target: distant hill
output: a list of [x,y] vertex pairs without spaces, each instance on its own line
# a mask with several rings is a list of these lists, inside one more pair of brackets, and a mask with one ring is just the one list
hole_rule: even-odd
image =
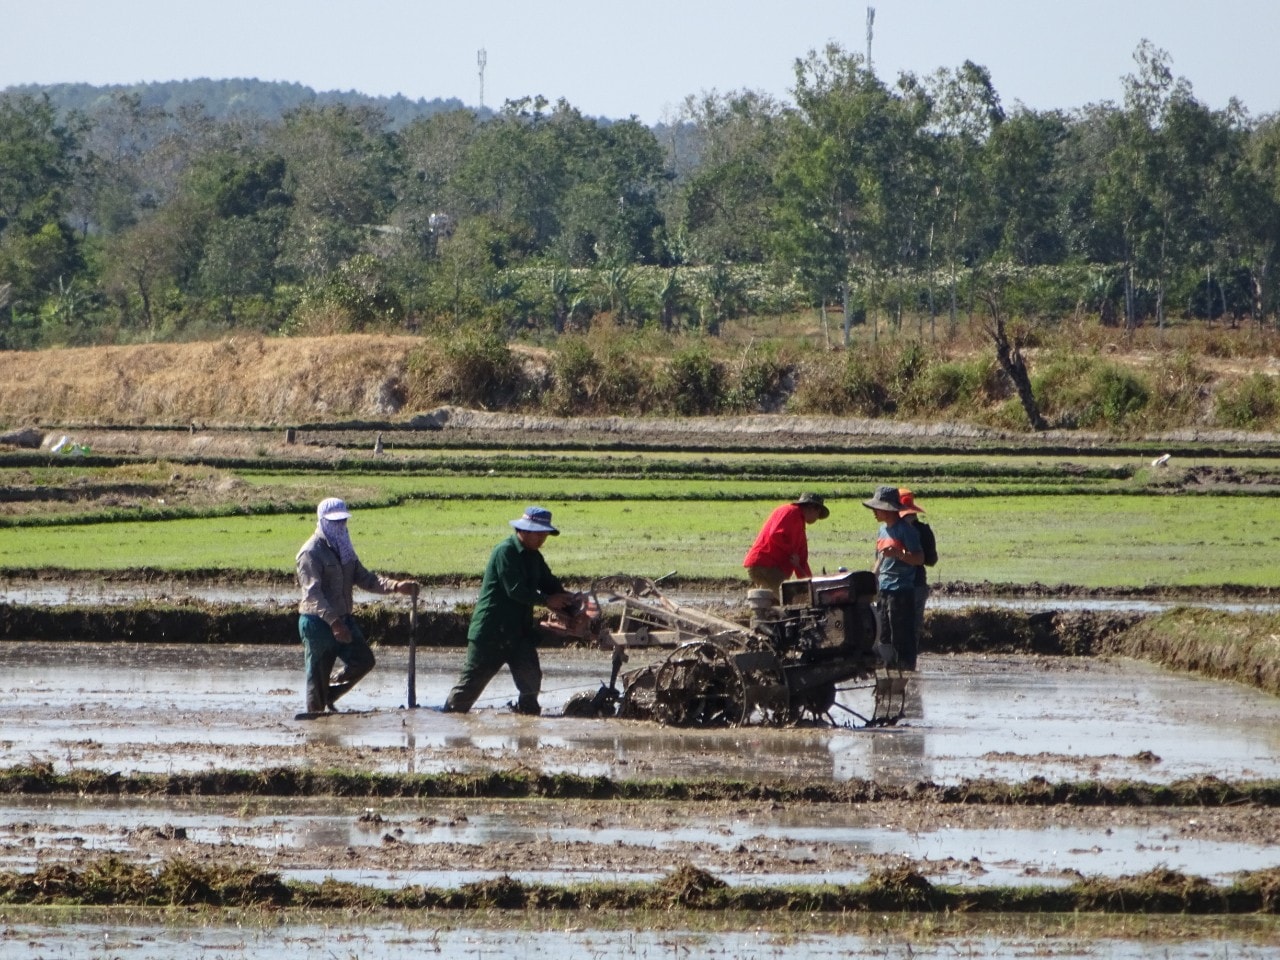
[[[399,129],[416,119],[437,113],[469,108],[456,98],[412,100],[404,96],[376,97],[353,91],[317,91],[298,83],[237,78],[221,80],[202,79],[140,83],[129,85],[94,85],[85,83],[33,84],[11,86],[0,90],[0,95],[11,94],[47,95],[61,114],[76,111],[91,116],[120,93],[138,96],[143,106],[175,113],[181,108],[200,104],[211,117],[221,119],[240,114],[261,117],[269,121],[279,120],[285,113],[302,106],[339,104],[375,107],[385,111],[392,129]],[[475,111],[482,116],[491,115],[491,110],[485,108]]]
[[[0,89],[0,95],[46,95],[62,117],[75,111],[92,118],[121,94],[136,95],[144,108],[159,109],[172,116],[182,108],[201,105],[210,117],[221,120],[241,114],[274,122],[298,106],[339,104],[375,107],[387,114],[389,130],[399,130],[418,118],[468,108],[484,120],[494,115],[494,109],[469,107],[457,98],[411,100],[405,96],[379,97],[352,91],[317,92],[299,83],[238,78],[221,80],[203,79],[140,83],[129,85],[97,85],[77,83],[14,85]],[[684,171],[697,167],[701,147],[692,124],[680,122],[673,124],[659,123],[651,128],[667,152],[676,171]],[[596,118],[603,126],[616,122],[607,118]]]

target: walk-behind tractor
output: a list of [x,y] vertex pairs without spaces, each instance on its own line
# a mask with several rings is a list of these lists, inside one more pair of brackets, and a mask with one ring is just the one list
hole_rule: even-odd
[[[611,679],[596,691],[574,695],[565,706],[566,716],[645,719],[680,727],[703,727],[833,721],[832,709],[842,708],[867,725],[891,725],[903,715],[907,675],[885,664],[893,660],[893,648],[879,644],[873,603],[877,582],[870,572],[857,571],[782,583],[780,604],[770,590],[751,590],[747,598],[752,610],[750,626],[674,603],[652,581],[624,576],[607,577],[593,583],[577,616],[544,624],[550,631],[593,641],[613,653]],[[868,718],[836,700],[841,683],[873,679],[874,705]],[[622,672],[633,651],[666,651],[652,664]]]

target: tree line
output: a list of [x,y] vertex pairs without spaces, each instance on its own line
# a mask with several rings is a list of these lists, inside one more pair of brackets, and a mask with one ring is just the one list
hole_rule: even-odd
[[308,101],[269,115],[209,110],[197,102],[151,105],[136,93],[117,91],[91,110],[59,111],[48,94],[22,89],[0,94],[0,348],[214,335],[238,329],[286,333],[321,333],[381,327],[415,330],[474,324],[504,336],[573,329],[604,313],[621,323],[714,332],[739,315],[838,306],[846,330],[870,317],[898,328],[906,316],[938,325],[981,314],[999,348],[1006,318],[1086,312],[1125,329],[1178,317],[1264,324],[1278,313],[1273,273],[1280,241],[1280,127],[1273,116],[1254,120],[1239,102],[1210,110],[1173,71],[1167,54],[1142,42],[1121,101],[1066,111],[1004,107],[987,70],[973,63],[885,82],[859,56],[833,44],[796,61],[791,103],[750,91],[689,97],[677,123],[658,127],[589,118],[569,104],[531,96],[482,114],[458,106],[407,119],[368,102]]

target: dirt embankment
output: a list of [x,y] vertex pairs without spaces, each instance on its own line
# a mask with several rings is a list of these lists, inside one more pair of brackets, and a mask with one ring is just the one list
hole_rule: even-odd
[[387,416],[399,413],[405,401],[404,384],[410,354],[422,341],[408,336],[349,335],[344,337],[271,339],[248,336],[213,342],[66,349],[35,352],[0,352],[0,421],[14,424],[76,422],[154,424],[223,423],[278,424],[319,419]]
[[[584,442],[653,442],[675,437],[692,446],[780,446],[789,450],[821,447],[855,438],[890,444],[913,438],[954,446],[1027,442],[1028,434],[961,422],[910,423],[884,418],[768,414],[706,417],[558,417],[526,412],[509,413],[442,406],[440,395],[427,396],[423,339],[409,336],[352,334],[332,337],[270,338],[248,335],[207,342],[60,349],[35,352],[0,352],[0,425],[16,427],[71,425],[224,426],[277,427],[358,422],[368,428],[444,430],[500,442],[540,443],[554,437]],[[1189,426],[1151,437],[1172,443],[1276,442],[1276,436]],[[1203,388],[1211,395],[1217,378],[1227,381],[1274,364],[1227,364],[1202,356],[1198,361],[1212,381]],[[1036,445],[1092,443],[1106,438],[1077,430],[1053,430],[1034,435]],[[518,346],[512,347],[534,380],[550,376],[547,352]],[[1133,353],[1129,359],[1140,367],[1144,359]]]

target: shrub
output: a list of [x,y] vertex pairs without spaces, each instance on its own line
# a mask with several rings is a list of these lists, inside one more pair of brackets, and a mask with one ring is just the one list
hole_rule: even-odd
[[878,416],[894,412],[896,405],[874,367],[874,363],[860,352],[830,354],[814,358],[803,366],[798,375],[798,381],[791,407],[794,412],[819,413],[837,415],[855,414],[870,417]]
[[895,392],[902,394],[911,388],[914,383],[929,367],[928,352],[919,340],[909,340],[898,353],[894,366],[894,380]]
[[1147,409],[1158,416],[1163,426],[1170,427],[1197,422],[1202,405],[1208,396],[1208,388],[1211,378],[1205,369],[1199,365],[1191,354],[1183,350],[1171,356],[1162,356],[1152,368],[1149,374],[1152,396]]
[[1149,391],[1141,380],[1126,370],[1108,365],[1095,371],[1089,384],[1094,398],[1088,422],[1095,423],[1102,422],[1116,428],[1124,426],[1129,419],[1143,410],[1149,400]]
[[363,254],[354,257],[323,277],[319,282],[305,291],[298,306],[291,334],[322,335],[363,330],[371,324],[403,319],[404,309],[396,290],[389,280],[383,263],[372,255]]
[[599,347],[596,354],[601,373],[596,393],[595,409],[609,413],[646,413],[651,411],[653,404],[653,372],[650,364],[638,358],[637,354],[622,341],[610,341]]
[[1220,425],[1242,429],[1254,428],[1270,423],[1275,417],[1280,403],[1277,396],[1277,388],[1272,378],[1260,373],[1254,373],[1234,384],[1219,391],[1215,404],[1215,419]]
[[568,415],[595,412],[594,405],[601,378],[601,365],[588,343],[581,336],[564,336],[559,341],[552,363],[552,386],[546,398],[548,406],[557,414]]
[[524,391],[525,383],[520,366],[504,341],[493,333],[467,332],[448,342],[439,353],[424,348],[415,352],[409,359],[409,371],[415,387],[414,394],[439,402],[450,402],[463,406],[493,409],[510,405]]
[[1009,383],[990,355],[965,361],[949,361],[930,364],[912,384],[904,396],[904,404],[913,412],[927,414],[961,406],[975,411],[1007,399]]
[[794,367],[778,356],[776,348],[748,347],[744,352],[741,362],[729,375],[729,382],[725,396],[725,407],[730,410],[748,412],[775,412],[783,407],[794,383]]
[[1096,355],[1061,351],[1045,356],[1032,369],[1032,389],[1042,414],[1058,426],[1070,428],[1087,424],[1097,411],[1091,410],[1094,400],[1090,379],[1098,363]]
[[699,344],[679,350],[672,358],[662,377],[661,391],[663,398],[663,406],[681,415],[715,414],[724,404],[724,368],[713,359],[706,347]]

